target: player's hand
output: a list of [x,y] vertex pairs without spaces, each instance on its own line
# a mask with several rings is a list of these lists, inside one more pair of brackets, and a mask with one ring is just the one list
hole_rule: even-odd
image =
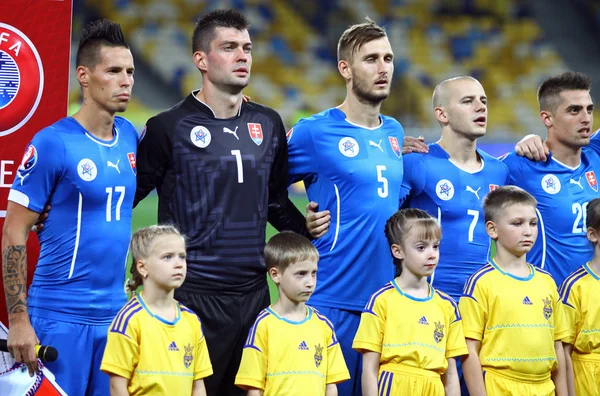
[[310,202],[306,207],[306,222],[307,228],[309,232],[313,238],[317,239],[321,237],[326,234],[329,228],[331,220],[330,212],[327,210],[318,212],[318,203],[314,202]]
[[516,154],[520,156],[524,156],[531,160],[536,161],[546,161],[549,154],[549,150],[546,144],[540,136],[532,134],[526,136],[520,141],[516,144],[515,149]]
[[425,141],[423,135],[416,138],[409,136],[405,136],[404,139],[402,149],[402,154],[406,154],[414,152],[419,153],[428,153],[429,149]]
[[44,207],[43,211],[40,214],[36,222],[32,228],[31,231],[36,232],[36,233],[41,231],[42,230],[44,226],[44,222],[47,220],[49,211],[51,210],[51,206],[52,205],[48,204]]
[[243,94],[242,96],[242,100],[245,102],[249,102],[251,101],[251,97],[247,95]]
[[7,340],[8,349],[10,353],[18,363],[23,363],[27,366],[30,377],[39,372],[39,370],[35,346],[40,344],[36,334],[27,317],[24,319],[17,321],[12,321],[10,324]]

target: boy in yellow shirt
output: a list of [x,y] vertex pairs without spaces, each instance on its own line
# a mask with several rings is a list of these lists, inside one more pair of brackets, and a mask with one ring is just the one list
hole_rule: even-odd
[[236,377],[235,384],[248,391],[249,396],[289,395],[337,396],[336,384],[350,378],[333,326],[329,320],[306,303],[316,286],[317,265],[319,257],[318,252],[307,238],[291,232],[283,232],[271,238],[264,250],[265,262],[271,279],[277,284],[279,291],[279,300],[261,312],[250,330],[243,352],[241,364]]
[[538,232],[535,198],[521,188],[514,186],[505,186],[490,192],[483,201],[487,234],[496,241],[497,253],[495,259],[476,272],[467,280],[459,305],[463,318],[463,326],[469,352],[463,363],[464,375],[471,395],[567,395],[564,353],[561,341],[567,330],[563,318],[563,306],[559,299],[556,284],[550,274],[528,263],[526,257],[536,240]]

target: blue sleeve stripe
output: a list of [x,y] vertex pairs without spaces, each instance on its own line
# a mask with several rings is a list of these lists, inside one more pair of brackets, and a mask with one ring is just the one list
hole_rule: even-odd
[[244,348],[248,347],[251,348],[258,350],[260,352],[262,352],[259,348],[254,345],[255,339],[256,334],[259,322],[271,314],[265,309],[258,316],[253,325],[250,329]]
[[368,312],[374,314],[372,310],[374,306],[377,297],[386,291],[394,288],[394,286],[390,283],[387,284],[372,295],[369,300],[363,311],[364,312]]
[[111,328],[111,332],[114,332],[122,334],[127,336],[126,334],[126,330],[130,320],[135,314],[143,309],[141,305],[136,308],[132,310],[129,311],[129,315],[127,316],[123,322],[122,327],[120,324],[118,328],[112,329]]
[[458,308],[458,305],[454,299],[448,295],[444,293],[437,290],[434,291],[443,299],[450,302],[454,309],[455,316],[456,318],[454,322],[453,320],[453,323],[462,319]]
[[194,315],[198,320],[201,324],[201,321],[199,317],[195,312],[184,306],[180,304],[180,309],[182,312],[186,312]]
[[117,331],[117,333],[119,328],[120,328],[124,318],[127,314],[130,311],[136,307],[140,306],[139,302],[137,298],[133,298],[121,309],[113,321],[113,325],[111,329],[111,331]]
[[574,284],[580,279],[587,275],[587,271],[582,268],[583,271],[576,271],[563,282],[561,289],[560,298],[563,303],[567,302],[570,292]]
[[476,284],[479,279],[485,274],[494,270],[494,268],[491,264],[487,264],[478,271],[473,274],[467,281],[463,290],[463,294],[470,297],[473,293]]
[[561,300],[563,299],[563,295],[566,290],[572,282],[574,278],[586,272],[584,268],[585,267],[581,267],[567,276],[562,283],[559,288],[559,296]]
[[318,319],[322,320],[323,321],[328,325],[332,332],[332,344],[328,346],[332,346],[338,343],[338,342],[334,327],[331,321],[316,310],[313,310]]
[[548,275],[552,277],[552,274],[546,271],[539,267],[535,267],[534,265],[535,271],[537,271],[544,274]]

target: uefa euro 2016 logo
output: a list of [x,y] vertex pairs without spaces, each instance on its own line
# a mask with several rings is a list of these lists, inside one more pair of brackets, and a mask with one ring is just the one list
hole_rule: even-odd
[[17,29],[7,24],[0,23],[0,137],[11,134],[23,126],[35,112],[42,96],[44,80],[43,67],[37,50],[27,36]]

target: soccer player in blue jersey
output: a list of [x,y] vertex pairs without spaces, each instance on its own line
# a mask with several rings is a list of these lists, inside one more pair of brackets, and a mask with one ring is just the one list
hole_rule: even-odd
[[593,121],[593,103],[590,95],[591,83],[590,79],[582,73],[566,72],[545,80],[538,89],[538,97],[541,119],[547,130],[548,161],[542,162],[534,162],[511,151],[502,161],[508,166],[511,178],[510,182],[523,188],[533,195],[538,201],[539,232],[540,236],[527,257],[529,262],[544,269],[552,274],[557,283],[561,284],[565,277],[593,256],[593,247],[586,238],[586,211],[588,203],[593,199],[600,197],[597,178],[600,173],[600,155],[597,150],[589,148]]
[[352,378],[339,385],[339,395],[360,395],[360,354],[352,349],[352,342],[360,321],[360,314],[370,295],[394,275],[394,268],[385,238],[380,236],[387,219],[397,211],[403,169],[401,152],[404,133],[401,125],[394,119],[379,114],[381,103],[388,97],[393,73],[393,52],[384,29],[371,21],[352,26],[343,33],[338,44],[338,69],[346,82],[347,96],[342,104],[300,121],[288,134],[290,183],[303,179],[309,199],[331,213],[330,230],[314,242],[320,254],[319,287],[312,297],[312,304],[333,322]]
[[502,162],[477,148],[477,139],[485,135],[487,123],[487,96],[480,82],[470,76],[460,76],[443,81],[435,88],[432,101],[435,116],[442,129],[441,138],[435,143],[429,144],[429,154],[409,154],[404,157],[404,175],[400,200],[401,206],[423,209],[438,220],[445,234],[440,246],[440,262],[430,280],[433,286],[459,300],[465,282],[470,275],[488,261],[491,242],[486,232],[483,214],[482,200],[488,192],[508,182],[508,169]]
[[[47,364],[61,387],[70,395],[109,395],[109,377],[99,370],[108,330],[112,319],[126,300],[123,284],[128,242],[130,237],[132,205],[136,186],[136,154],[138,135],[131,122],[114,115],[127,109],[133,85],[134,62],[119,25],[103,19],[84,27],[77,54],[76,76],[83,93],[83,104],[75,116],[65,118],[37,133],[28,146],[10,193],[2,241],[3,280],[9,316],[8,348],[15,359],[26,364],[31,374],[38,369],[35,353],[35,344],[53,345],[59,352],[59,360]],[[26,288],[26,242],[30,229],[47,203],[51,204],[52,212],[39,235],[41,250],[33,281],[28,294]]]

